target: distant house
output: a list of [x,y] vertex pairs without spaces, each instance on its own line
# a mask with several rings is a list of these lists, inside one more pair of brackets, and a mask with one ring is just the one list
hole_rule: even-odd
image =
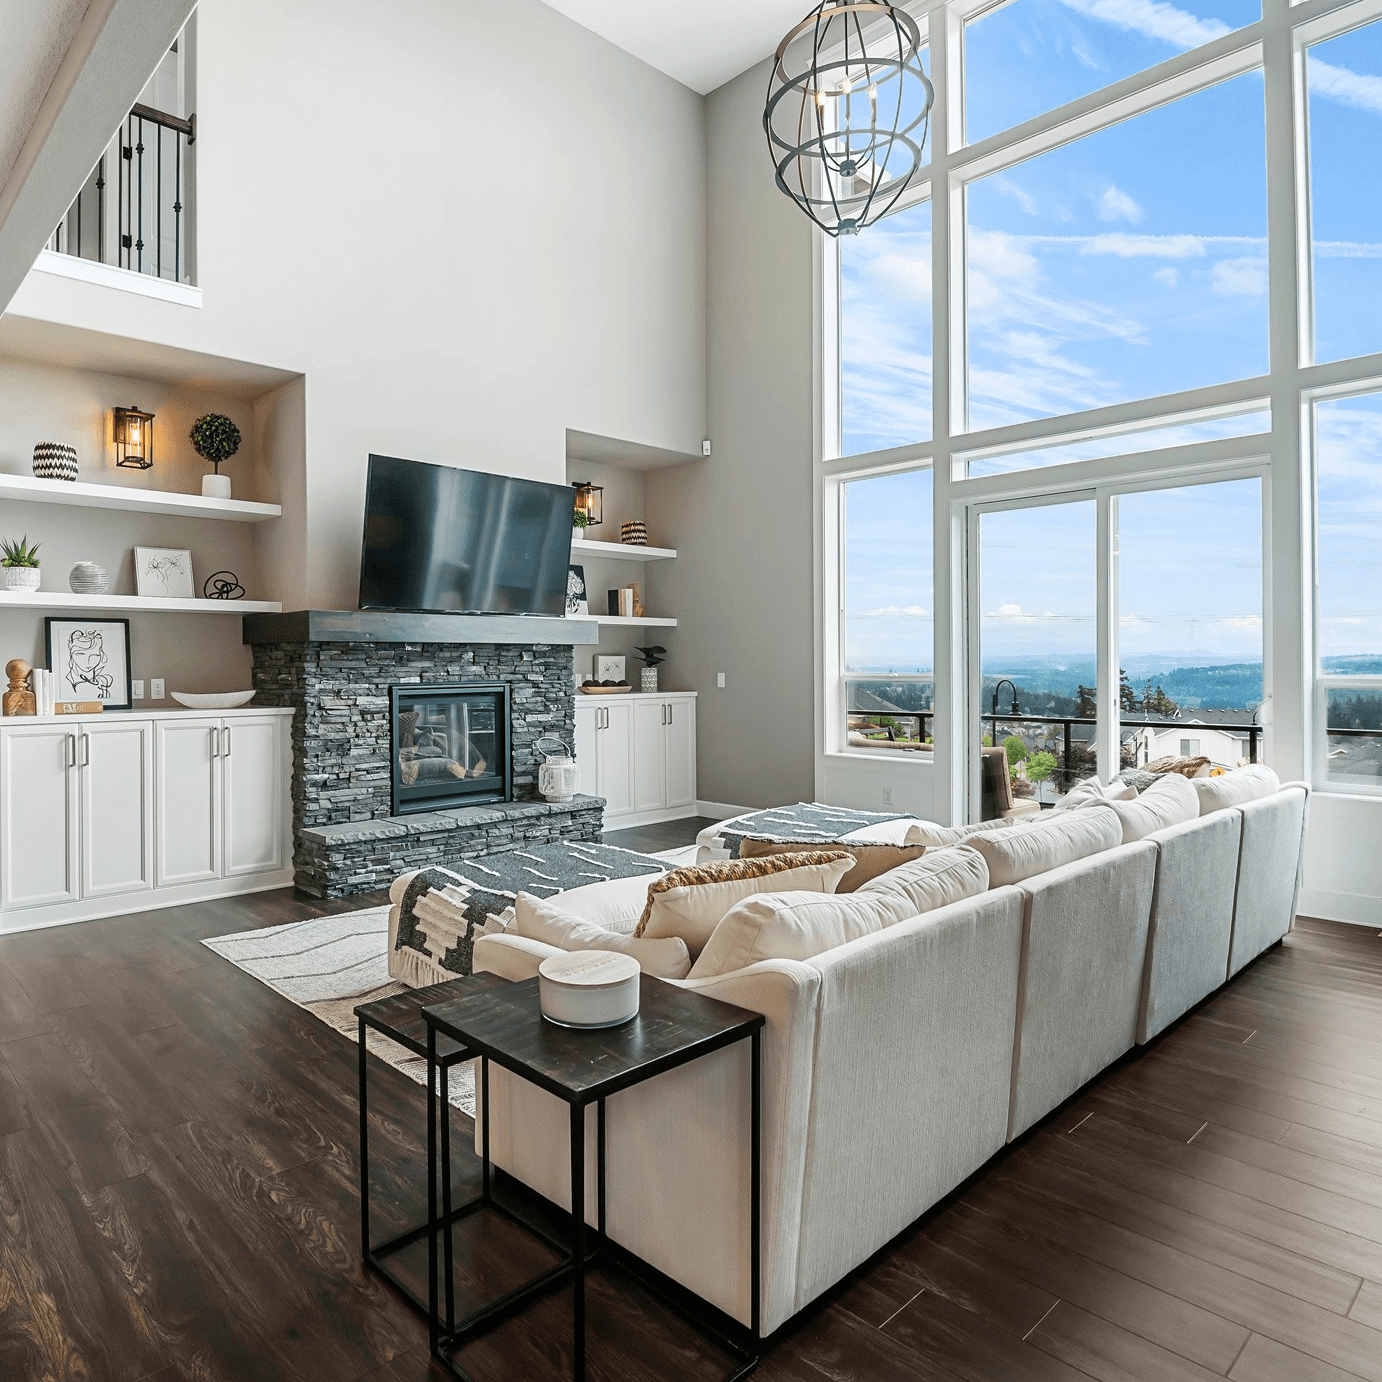
[[1172,723],[1153,723],[1137,724],[1125,718],[1123,722],[1124,742],[1133,744],[1136,764],[1141,765],[1162,757],[1208,757],[1213,764],[1229,767],[1248,761],[1252,758],[1250,726],[1255,724],[1255,710],[1198,709]]

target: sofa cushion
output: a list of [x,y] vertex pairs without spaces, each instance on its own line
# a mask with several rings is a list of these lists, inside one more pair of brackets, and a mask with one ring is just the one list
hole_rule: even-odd
[[708,978],[738,970],[763,960],[805,960],[908,918],[913,913],[909,902],[900,894],[883,893],[823,895],[819,892],[792,891],[755,894],[735,904],[718,923],[691,970],[690,979]]
[[678,937],[641,939],[609,930],[567,912],[554,899],[542,899],[521,891],[516,898],[513,929],[518,935],[568,951],[603,950],[626,954],[637,960],[644,972],[665,979],[685,979],[691,968],[691,958],[685,942]]
[[[854,866],[840,879],[835,893],[851,893],[875,877],[910,861],[918,859],[925,853],[926,846],[921,844],[908,845],[896,844],[864,843],[842,840],[814,845],[819,850],[844,851],[854,857]],[[773,840],[769,838],[745,836],[740,843],[740,859],[802,852],[802,844]]]
[[1074,784],[1062,800],[1055,805],[1054,810],[1059,811],[1078,809],[1085,806],[1101,804],[1106,801],[1126,801],[1135,799],[1137,795],[1136,788],[1120,780],[1105,785],[1096,777],[1090,777]]
[[[922,838],[921,822],[913,818],[901,817],[891,820],[873,823],[838,836],[843,846],[862,843],[907,846],[926,843]],[[829,847],[820,844],[820,848]]]
[[1014,828],[1017,823],[1014,819],[1003,818],[952,827],[945,827],[930,821],[917,822],[913,843],[922,843],[933,848],[958,844],[974,835]]
[[719,860],[671,871],[649,884],[646,905],[634,934],[639,937],[681,936],[695,960],[723,916],[742,898],[761,892],[802,891],[834,893],[841,878],[856,864],[852,855],[841,850],[829,851],[807,851],[739,860]]
[[966,842],[982,855],[988,867],[991,888],[1011,884],[1114,847],[1122,843],[1122,825],[1110,802],[1100,806],[1049,816],[1039,822],[1017,825],[1006,831],[975,834]]
[[1190,784],[1197,796],[1199,814],[1204,815],[1227,807],[1240,805],[1272,795],[1281,788],[1278,776],[1269,766],[1253,764],[1226,772],[1220,775],[1196,779]]
[[903,864],[863,884],[859,891],[863,893],[880,893],[905,898],[909,916],[915,916],[987,891],[989,884],[988,866],[982,854],[967,846],[951,846],[930,851],[922,858]]
[[1117,800],[1106,803],[1122,822],[1122,843],[1128,843],[1142,839],[1153,833],[1197,818],[1200,813],[1196,784],[1180,774],[1171,773],[1160,777],[1132,801]]
[[590,922],[607,930],[629,935],[634,931],[646,905],[648,886],[658,875],[644,874],[635,877],[605,880],[564,891],[556,895],[563,910],[572,916]]

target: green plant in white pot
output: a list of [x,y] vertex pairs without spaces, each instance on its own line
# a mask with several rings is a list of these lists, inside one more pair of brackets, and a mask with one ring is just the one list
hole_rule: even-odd
[[6,590],[29,593],[36,592],[40,587],[41,575],[37,544],[29,545],[26,536],[18,540],[0,540],[0,569],[3,573],[3,585]]
[[218,467],[235,455],[241,445],[242,437],[238,427],[227,415],[207,414],[196,419],[191,428],[189,438],[197,454],[214,465],[214,473],[203,477],[202,494],[207,497],[226,499],[231,497],[230,477],[221,475]]

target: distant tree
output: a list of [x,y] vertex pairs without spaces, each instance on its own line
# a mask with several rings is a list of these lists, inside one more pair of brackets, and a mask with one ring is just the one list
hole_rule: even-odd
[[1158,685],[1151,701],[1150,713],[1166,718],[1172,718],[1180,713],[1181,707],[1167,695],[1162,686]]
[[1097,699],[1095,689],[1080,684],[1077,688],[1077,703],[1075,711],[1075,717],[1092,719],[1097,716]]
[[1028,780],[1034,783],[1039,783],[1050,779],[1057,768],[1057,760],[1054,754],[1044,751],[1036,751],[1027,760],[1026,773]]
[[981,743],[983,747],[993,747],[993,739],[991,734],[986,734],[982,736]]
[[1152,687],[1152,682],[1149,677],[1145,683],[1140,702],[1142,711],[1149,715],[1154,713],[1153,708],[1155,701],[1155,697]]
[[1139,709],[1139,700],[1136,693],[1133,689],[1126,671],[1120,669],[1119,698],[1120,711],[1135,712]]
[[1020,737],[1014,735],[1007,737],[1004,741],[1003,747],[1005,748],[1010,769],[1015,769],[1018,764],[1028,757],[1027,747]]

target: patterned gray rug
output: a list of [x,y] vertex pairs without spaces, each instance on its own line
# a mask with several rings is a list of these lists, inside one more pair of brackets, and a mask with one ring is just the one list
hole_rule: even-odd
[[870,825],[907,818],[904,812],[875,812],[810,803],[800,803],[783,807],[768,809],[728,822],[717,832],[728,848],[730,857],[737,858],[744,837],[767,837],[779,841],[807,843],[838,840],[843,835]]

